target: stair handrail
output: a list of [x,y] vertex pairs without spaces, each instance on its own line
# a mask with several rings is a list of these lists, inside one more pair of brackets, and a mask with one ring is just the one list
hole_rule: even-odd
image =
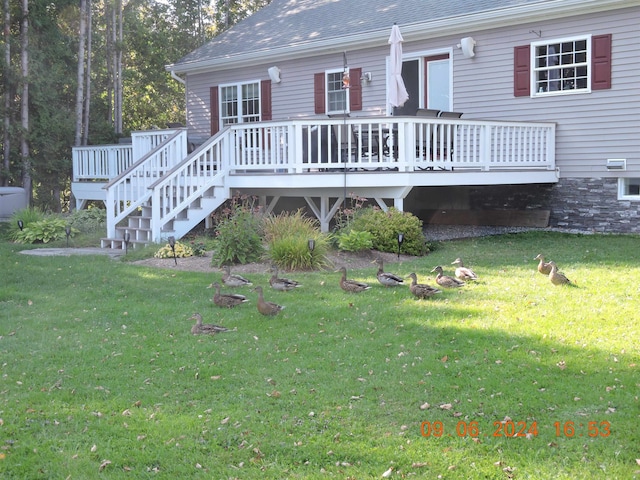
[[147,187],[173,168],[177,161],[183,158],[187,150],[187,142],[186,131],[179,130],[169,136],[156,147],[144,155],[140,159],[103,187],[106,191],[107,229],[108,238],[116,238],[116,225],[131,213],[150,199],[151,192]]
[[224,187],[224,178],[228,170],[228,158],[230,158],[230,128],[226,127],[208,139],[193,152],[149,186],[152,212],[151,233],[155,242],[160,242],[162,238],[162,232],[165,226],[208,189],[215,185],[223,188],[225,198],[229,197],[228,187]]

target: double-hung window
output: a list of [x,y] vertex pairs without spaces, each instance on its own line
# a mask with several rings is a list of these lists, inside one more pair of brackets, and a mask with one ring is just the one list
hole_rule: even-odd
[[222,125],[226,125],[260,121],[260,83],[256,81],[248,83],[220,86],[221,115]]
[[345,87],[344,79],[345,77],[345,73],[343,69],[338,70],[331,70],[326,72],[326,110],[328,114],[336,114],[349,112],[349,89]]
[[550,41],[532,43],[534,90],[536,95],[558,92],[564,93],[585,92],[590,92],[590,60],[591,56],[590,47],[591,43],[589,36]]

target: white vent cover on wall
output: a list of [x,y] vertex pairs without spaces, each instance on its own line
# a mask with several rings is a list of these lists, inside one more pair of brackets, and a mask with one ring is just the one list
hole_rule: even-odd
[[607,170],[626,170],[626,159],[607,159]]

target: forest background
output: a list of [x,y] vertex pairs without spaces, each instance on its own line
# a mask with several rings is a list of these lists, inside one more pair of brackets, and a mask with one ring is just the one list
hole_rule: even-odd
[[0,175],[0,186],[23,186],[29,194],[31,206],[52,212],[67,212],[71,205],[72,146],[113,143],[135,131],[157,127],[164,128],[168,122],[185,123],[185,86],[171,76],[164,66],[173,63],[260,8],[268,4],[271,0],[59,0],[55,2],[38,0],[3,0],[2,14],[3,26],[0,84],[2,125]]

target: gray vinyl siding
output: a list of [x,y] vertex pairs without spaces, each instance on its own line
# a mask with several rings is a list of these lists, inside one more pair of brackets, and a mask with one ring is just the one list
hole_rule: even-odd
[[[459,35],[404,44],[404,53],[453,49],[453,110],[464,112],[463,119],[481,119],[557,122],[556,159],[561,177],[587,177],[640,176],[640,88],[638,84],[640,61],[637,54],[637,27],[640,23],[640,6],[609,12],[478,32],[468,31],[465,36],[473,36],[477,43],[475,58],[467,59],[455,45],[461,40]],[[589,93],[540,98],[513,97],[513,47],[541,40],[550,40],[587,34],[612,34],[612,88]],[[319,72],[342,67],[342,50],[328,55],[276,62],[282,73],[282,83],[272,85],[272,107],[274,121],[314,115],[313,94],[313,74]],[[268,78],[267,69],[275,63],[267,62],[246,68],[188,75],[187,80],[187,106],[190,135],[206,137],[209,133],[210,118],[209,105],[209,88],[214,85],[264,79]],[[362,85],[363,111],[351,115],[380,115],[386,112],[386,64],[388,45],[384,37],[380,47],[347,52],[348,66],[372,73],[373,81]],[[627,172],[607,172],[606,158],[627,158]]]

